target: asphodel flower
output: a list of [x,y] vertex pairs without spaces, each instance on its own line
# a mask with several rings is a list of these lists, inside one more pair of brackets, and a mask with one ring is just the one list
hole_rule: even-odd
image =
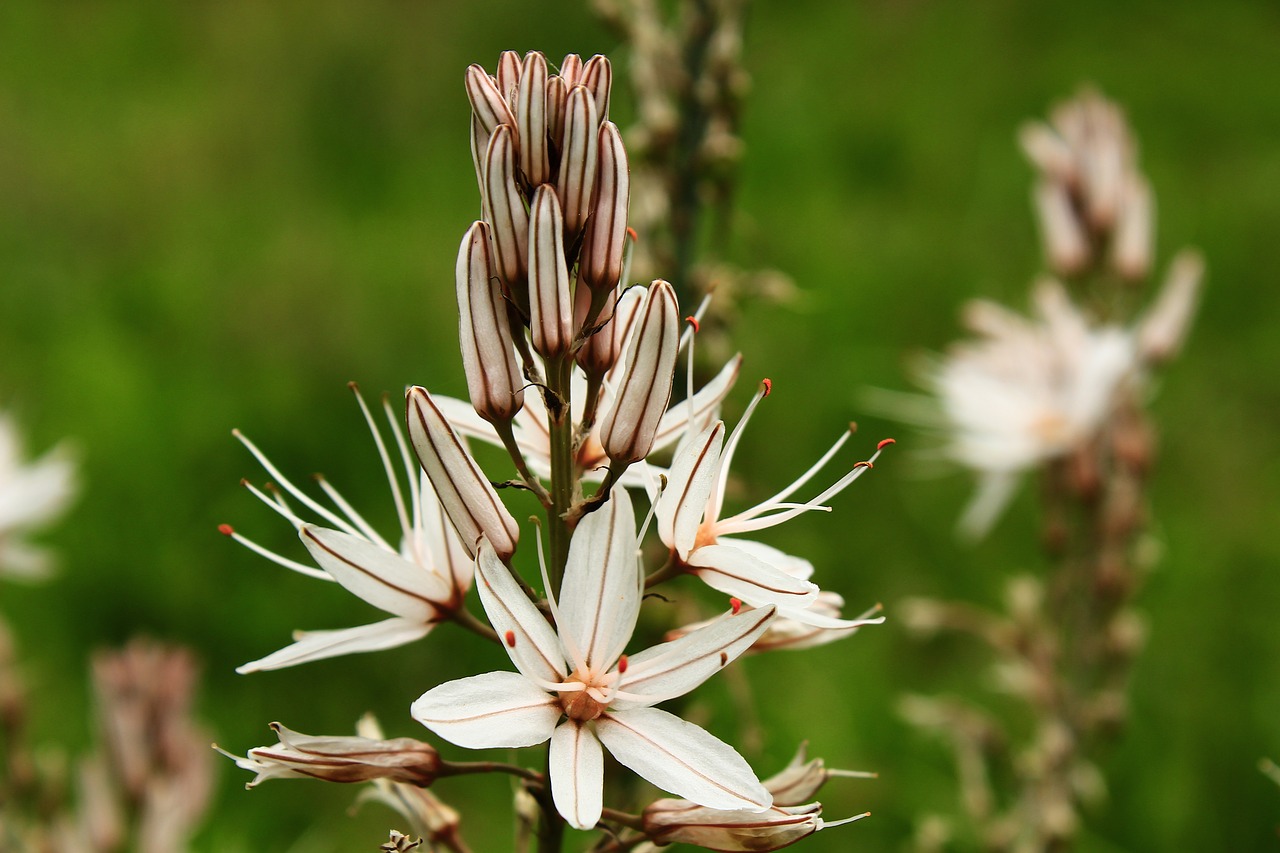
[[772,799],[740,754],[707,732],[653,705],[689,692],[742,653],[764,632],[773,616],[772,607],[731,616],[690,635],[630,656],[623,654],[637,621],[643,585],[632,506],[624,488],[615,486],[611,499],[579,524],[571,544],[559,602],[551,602],[558,629],[551,626],[487,543],[482,540],[476,564],[477,584],[486,613],[518,672],[493,672],[445,683],[423,694],[413,705],[412,716],[440,736],[465,748],[526,747],[550,741],[550,786],[557,810],[573,827],[589,828],[599,820],[603,805],[604,747],[621,763],[657,786],[701,805],[724,809],[764,810]]
[[312,736],[293,731],[276,721],[269,725],[279,738],[278,744],[250,749],[246,757],[231,756],[240,768],[254,772],[257,776],[245,786],[251,788],[271,779],[296,778],[312,778],[341,783],[358,783],[381,779],[417,786],[428,786],[434,782],[440,769],[441,761],[437,751],[428,744],[409,738],[385,740],[356,736]]
[[388,620],[348,629],[295,632],[295,643],[272,654],[237,668],[242,673],[276,669],[336,656],[392,648],[421,638],[461,606],[472,581],[471,560],[444,518],[444,512],[430,484],[412,462],[402,430],[389,405],[385,407],[409,490],[408,501],[384,440],[361,396],[356,396],[371,431],[389,483],[400,524],[398,544],[385,540],[323,477],[316,480],[336,509],[322,505],[287,479],[249,439],[234,432],[280,487],[326,526],[304,522],[279,490],[270,496],[246,483],[251,492],[291,523],[319,568],[305,565],[268,550],[223,524],[220,531],[279,565],[308,576],[339,583],[349,591],[393,616]]
[[753,507],[727,517],[722,515],[729,468],[743,431],[757,405],[770,392],[771,385],[766,379],[726,442],[723,420],[708,426],[686,443],[673,460],[666,487],[656,501],[657,532],[677,560],[711,587],[754,606],[777,604],[781,616],[824,628],[856,627],[862,621],[835,619],[811,607],[819,595],[819,588],[808,579],[814,568],[807,562],[763,543],[734,536],[774,527],[808,511],[830,511],[823,503],[846,488],[871,467],[888,440],[881,443],[870,460],[857,463],[846,474],[812,499],[797,504],[788,499],[826,465],[851,435],[847,430],[813,466],[780,492]]

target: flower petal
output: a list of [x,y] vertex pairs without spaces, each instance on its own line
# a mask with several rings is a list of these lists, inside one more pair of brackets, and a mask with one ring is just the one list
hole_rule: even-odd
[[444,683],[423,694],[411,707],[411,715],[434,733],[457,745],[469,748],[521,747],[539,744],[549,739],[561,715],[561,708],[557,699],[517,672],[492,672]]
[[764,607],[721,619],[675,640],[655,646],[629,658],[627,670],[619,686],[622,696],[614,700],[610,707],[621,709],[651,705],[688,693],[745,651],[765,632],[774,616],[774,607]]
[[600,672],[608,669],[625,649],[635,626],[640,606],[642,577],[638,560],[634,513],[629,496],[623,486],[613,487],[609,500],[600,509],[586,517],[579,525],[572,540],[559,601],[560,630],[568,659]]
[[597,734],[617,760],[656,786],[702,805],[719,809],[744,809],[761,811],[771,806],[772,798],[743,758],[732,748],[704,730],[673,715],[655,708],[636,708],[622,711],[610,711],[596,721]]
[[552,796],[558,811],[576,829],[590,829],[598,822],[602,814],[604,773],[603,752],[600,742],[587,725],[567,720],[555,729],[550,741],[549,768]]
[[686,560],[702,580],[714,589],[739,598],[754,606],[772,603],[794,607],[804,607],[817,596],[819,588],[807,580],[793,577],[782,570],[743,550],[727,545],[710,545],[695,549]]
[[517,583],[510,570],[500,561],[487,540],[481,540],[476,563],[477,589],[490,622],[498,634],[517,669],[530,679],[543,682],[561,682],[566,676],[560,643],[555,631]]
[[338,656],[394,648],[414,641],[426,635],[435,625],[415,620],[396,617],[381,622],[345,629],[297,632],[294,643],[268,656],[242,665],[235,670],[241,674],[279,669]]
[[658,533],[664,544],[674,549],[681,559],[687,559],[694,544],[718,469],[725,428],[721,420],[700,432],[696,438],[683,447],[673,460],[666,487],[658,501],[656,511]]
[[422,567],[359,537],[315,525],[303,525],[299,530],[299,537],[317,563],[346,589],[373,605],[391,614],[422,622],[433,621],[439,617],[438,606],[448,601],[451,592],[449,584],[442,576],[426,571]]
[[809,561],[784,552],[777,548],[757,541],[717,535],[716,544],[730,546],[738,550],[743,551],[776,568],[793,578],[809,580],[814,572],[813,564]]

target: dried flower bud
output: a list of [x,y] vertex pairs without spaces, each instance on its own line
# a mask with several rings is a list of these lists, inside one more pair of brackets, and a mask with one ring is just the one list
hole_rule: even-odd
[[460,347],[472,405],[481,417],[493,423],[510,421],[523,406],[523,380],[515,359],[506,303],[493,274],[489,248],[489,228],[485,222],[475,222],[461,242],[456,268]]
[[[615,292],[609,299],[594,322],[600,328],[588,335],[576,355],[577,364],[589,375],[603,375],[613,368],[632,329],[640,306],[647,291],[645,287],[630,287],[619,295]],[[575,291],[575,328],[582,329],[592,301],[592,291],[584,287]]]
[[567,97],[561,161],[557,190],[563,211],[566,231],[572,239],[586,222],[591,210],[592,195],[596,179],[599,137],[599,120],[594,101],[586,87],[575,86]]
[[559,71],[559,76],[565,80],[567,86],[572,87],[580,82],[583,68],[583,62],[580,56],[576,54],[567,54],[561,64]]
[[523,303],[524,285],[527,276],[528,218],[523,197],[517,185],[515,166],[515,145],[513,131],[505,126],[500,126],[491,136],[484,161],[484,180],[486,207],[486,216],[492,227],[497,272],[509,296],[519,304]]
[[476,548],[481,536],[487,536],[500,557],[505,561],[514,553],[518,539],[518,526],[452,427],[432,400],[425,388],[414,386],[407,392],[407,423],[414,451],[470,557],[474,558]]
[[630,179],[625,148],[616,125],[606,120],[599,129],[596,187],[593,192],[592,208],[586,228],[579,271],[580,278],[592,289],[608,289],[617,285],[621,277],[624,257],[630,184]]
[[465,78],[465,88],[475,116],[485,134],[491,134],[500,125],[506,125],[516,129],[516,119],[505,96],[501,93],[495,80],[477,63],[468,67]]
[[583,65],[579,83],[590,90],[596,103],[597,111],[601,121],[607,121],[608,117],[612,76],[610,61],[604,55],[595,55]]
[[568,266],[564,256],[563,225],[559,202],[553,189],[548,184],[538,187],[533,203],[529,228],[530,260],[530,330],[534,350],[547,359],[558,358],[566,353],[571,342],[572,296],[569,287]]
[[548,69],[543,53],[533,51],[526,55],[517,93],[516,111],[519,136],[519,150],[521,169],[530,185],[537,186],[550,181],[546,102]]
[[1155,302],[1137,324],[1137,345],[1141,359],[1150,364],[1160,364],[1176,356],[1186,337],[1195,313],[1204,272],[1204,261],[1198,252],[1187,250],[1176,256]]
[[246,758],[236,760],[237,765],[258,775],[246,786],[251,788],[268,780],[282,778],[315,778],[338,783],[355,783],[383,779],[419,786],[428,786],[435,780],[441,763],[438,753],[429,744],[409,738],[378,740],[355,736],[311,736],[292,731],[276,721],[270,725],[281,740],[275,746],[250,749]]
[[643,830],[650,840],[659,845],[683,843],[719,851],[775,851],[791,845],[827,826],[820,817],[821,806],[817,803],[792,808],[772,807],[762,812],[739,810],[727,811],[712,809],[679,799],[663,799],[653,803],[642,812]]
[[667,281],[657,280],[650,287],[629,342],[626,364],[620,379],[613,405],[605,415],[601,425],[601,442],[610,459],[617,463],[628,464],[644,458],[652,447],[660,420],[668,405],[679,345],[678,307],[674,289]]
[[517,100],[517,91],[520,83],[522,62],[518,51],[509,50],[501,52],[495,77],[498,90],[514,111]]

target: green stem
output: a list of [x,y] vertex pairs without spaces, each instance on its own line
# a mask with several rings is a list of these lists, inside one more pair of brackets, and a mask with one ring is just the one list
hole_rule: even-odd
[[512,459],[523,482],[534,494],[546,509],[551,505],[551,499],[549,494],[538,479],[530,470],[514,436],[511,420],[492,424]]
[[571,531],[566,515],[572,507],[576,488],[576,476],[573,446],[573,424],[570,385],[571,379],[572,359],[565,357],[548,362],[548,424],[551,458],[551,505],[548,512],[548,528],[550,551],[548,574],[552,588],[547,591],[548,595],[558,596],[562,578],[567,561]]

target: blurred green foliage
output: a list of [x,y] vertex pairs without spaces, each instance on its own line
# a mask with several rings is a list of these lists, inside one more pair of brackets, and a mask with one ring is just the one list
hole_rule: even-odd
[[[623,79],[627,55],[578,4],[196,0],[184,3],[11,0],[0,8],[0,401],[28,426],[35,450],[71,435],[82,450],[87,488],[69,520],[49,538],[64,554],[61,575],[43,587],[5,586],[0,605],[24,648],[42,739],[86,743],[86,652],[141,632],[195,646],[206,667],[201,713],[232,751],[266,743],[273,718],[305,732],[341,733],[372,708],[392,735],[421,735],[406,708],[430,684],[501,665],[496,650],[463,652],[450,629],[402,650],[246,677],[232,668],[285,644],[290,629],[350,626],[374,614],[350,596],[275,568],[216,535],[225,521],[272,547],[295,554],[293,532],[236,486],[241,477],[266,478],[228,433],[240,426],[289,474],[320,470],[384,524],[393,512],[346,381],[395,395],[408,382],[461,394],[451,274],[458,238],[479,209],[467,142],[463,68],[509,49],[611,54]],[[786,270],[804,290],[786,311],[747,306],[735,336],[747,359],[734,416],[754,379],[768,374],[776,390],[744,439],[741,470],[757,495],[791,479],[855,416],[864,450],[893,427],[857,411],[860,388],[903,387],[906,357],[954,339],[958,305],[977,294],[1020,304],[1040,261],[1015,128],[1088,81],[1127,107],[1159,202],[1159,257],[1189,243],[1203,248],[1211,272],[1203,310],[1185,356],[1168,371],[1153,402],[1164,448],[1150,499],[1166,555],[1141,598],[1151,641],[1134,674],[1132,728],[1105,763],[1112,801],[1090,819],[1081,850],[1257,849],[1276,840],[1280,792],[1255,769],[1261,755],[1280,756],[1280,543],[1277,539],[1280,328],[1280,193],[1280,6],[1254,3],[801,2],[756,4],[745,51],[752,78],[735,261]],[[769,541],[807,555],[854,609],[883,600],[891,621],[835,647],[747,662],[768,738],[756,766],[771,773],[804,737],[833,765],[879,770],[878,782],[832,782],[822,797],[832,818],[870,808],[873,819],[810,840],[805,850],[902,849],[922,814],[955,810],[950,755],[894,715],[903,692],[989,692],[981,657],[963,642],[916,643],[892,622],[894,601],[920,593],[994,604],[1009,572],[1039,569],[1034,504],[1025,493],[987,542],[962,548],[951,533],[969,486],[962,478],[920,479],[902,433],[899,450],[837,501],[837,516],[810,517],[781,529]],[[241,792],[246,775],[225,765],[215,817],[199,840],[203,851],[372,851],[399,820],[373,806],[346,818],[351,789],[296,781]],[[507,790],[469,779],[440,793],[453,803],[484,802],[464,826],[478,851],[509,846]],[[735,724],[726,686],[707,686],[711,727],[730,737]]]

